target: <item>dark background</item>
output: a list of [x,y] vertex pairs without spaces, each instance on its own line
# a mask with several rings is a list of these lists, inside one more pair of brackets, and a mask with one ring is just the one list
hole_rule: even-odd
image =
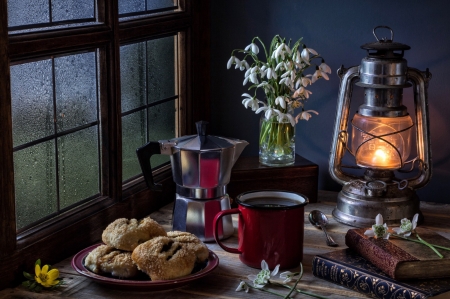
[[[335,72],[342,65],[348,67],[359,65],[366,52],[360,48],[361,45],[377,41],[371,31],[378,25],[385,25],[394,29],[394,41],[411,46],[411,50],[404,52],[409,66],[425,71],[428,67],[432,75],[428,91],[433,174],[428,185],[417,191],[422,201],[450,202],[447,192],[450,178],[450,145],[448,130],[450,126],[450,106],[448,102],[450,87],[448,80],[450,61],[450,2],[446,0],[401,0],[397,1],[383,0],[376,1],[358,0],[318,0],[314,1],[296,0],[213,0],[212,5],[211,27],[212,115],[211,133],[216,135],[244,139],[250,143],[242,155],[258,155],[259,115],[243,107],[241,94],[247,91],[249,85],[243,86],[244,73],[233,68],[227,71],[226,65],[233,49],[246,47],[251,41],[253,37],[258,36],[268,45],[273,37],[277,34],[295,41],[302,36],[305,44],[319,52],[325,59],[332,70],[329,81],[320,80],[310,87],[312,94],[305,108],[319,111],[319,116],[314,115],[309,121],[300,121],[296,127],[296,153],[319,165],[319,189],[339,191],[342,187],[331,179],[328,170],[328,162],[334,126],[339,85],[339,79]],[[355,86],[352,98],[352,114],[362,102],[363,96],[361,88]],[[411,89],[404,91],[404,102],[413,118],[414,108]],[[379,37],[390,37],[390,32],[384,29],[376,29]]]

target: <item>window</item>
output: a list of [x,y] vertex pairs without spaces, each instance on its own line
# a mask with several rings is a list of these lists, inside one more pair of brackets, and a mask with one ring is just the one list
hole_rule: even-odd
[[[119,217],[142,217],[172,200],[174,190],[170,175],[169,156],[152,156],[152,164],[155,168],[155,178],[165,186],[162,193],[156,194],[148,189],[143,181],[135,153],[136,149],[151,140],[167,139],[194,132],[194,121],[208,118],[208,67],[204,60],[208,58],[209,0],[111,0],[8,0],[1,3],[0,12],[0,121],[2,129],[0,136],[1,191],[0,210],[0,258],[6,258],[19,267],[32,264],[37,258],[48,257],[47,263],[52,263],[76,252],[97,240],[106,224]],[[0,290],[14,282],[14,270],[0,284]],[[6,273],[8,265],[0,267]]]

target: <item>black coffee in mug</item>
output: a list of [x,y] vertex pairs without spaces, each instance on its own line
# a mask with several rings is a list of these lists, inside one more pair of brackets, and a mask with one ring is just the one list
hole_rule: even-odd
[[[238,198],[239,204],[252,208],[277,208],[284,209],[288,208],[295,207],[304,203],[304,198],[299,195],[287,193],[284,191],[270,190],[266,190],[268,191],[252,192],[245,193]],[[290,196],[285,195],[289,194]]]
[[291,199],[286,198],[268,197],[259,197],[255,198],[252,198],[245,201],[244,203],[255,207],[283,207],[294,206],[299,204],[299,202]]

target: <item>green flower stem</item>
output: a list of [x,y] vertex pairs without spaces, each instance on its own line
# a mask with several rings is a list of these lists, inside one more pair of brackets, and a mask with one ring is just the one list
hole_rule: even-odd
[[300,269],[301,267],[299,277],[296,281],[294,285],[291,289],[289,293],[285,296],[285,299],[289,298],[292,293],[294,290],[295,288],[296,290],[297,285],[302,277],[303,275],[303,267],[301,263],[300,264]]
[[281,297],[285,298],[285,296],[281,294],[268,290],[267,290],[263,288],[257,288],[246,282],[244,283],[250,288],[264,292],[268,293]]
[[425,241],[417,234],[416,235],[418,239],[418,240],[411,239],[400,235],[395,234],[391,234],[391,236],[414,242],[423,244],[427,246],[433,250],[440,258],[443,258],[442,254],[441,254],[435,249],[437,248],[446,250],[450,251],[450,248],[442,246],[429,243]]
[[[404,239],[410,241],[418,243],[422,243],[422,244],[424,243],[418,240],[411,239],[400,235],[395,234],[391,234],[391,236],[392,236]],[[431,245],[436,248],[442,249],[450,251],[450,248],[448,247],[446,247],[442,246],[429,243]]]
[[285,155],[291,153],[291,146],[294,130],[290,122],[284,123],[280,123],[273,118],[269,120],[262,120],[260,136],[259,141],[260,146],[264,144],[267,151],[272,151],[276,148],[280,151],[280,155]]
[[437,251],[437,250],[434,246],[429,243],[425,241],[416,233],[416,236],[420,242],[421,241],[424,244],[428,246],[430,248],[442,259],[443,257],[443,255]]
[[308,292],[304,291],[301,290],[296,288],[292,288],[291,286],[284,284],[274,282],[270,282],[271,284],[282,287],[290,289],[293,289],[293,291],[316,298],[324,299],[328,299],[328,298],[323,296]]

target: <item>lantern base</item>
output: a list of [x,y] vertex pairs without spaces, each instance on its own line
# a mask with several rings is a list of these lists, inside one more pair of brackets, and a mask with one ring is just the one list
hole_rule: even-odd
[[411,220],[416,213],[419,213],[419,223],[423,223],[423,217],[419,208],[420,204],[419,199],[415,192],[407,187],[401,191],[396,183],[387,183],[385,192],[381,195],[377,194],[375,196],[372,194],[368,195],[367,186],[367,182],[362,180],[354,180],[346,184],[338,195],[337,204],[332,214],[336,221],[348,225],[358,227],[370,227],[375,223],[375,219],[378,214],[382,214],[384,222],[389,226],[393,224],[399,227],[401,219],[406,218]]

